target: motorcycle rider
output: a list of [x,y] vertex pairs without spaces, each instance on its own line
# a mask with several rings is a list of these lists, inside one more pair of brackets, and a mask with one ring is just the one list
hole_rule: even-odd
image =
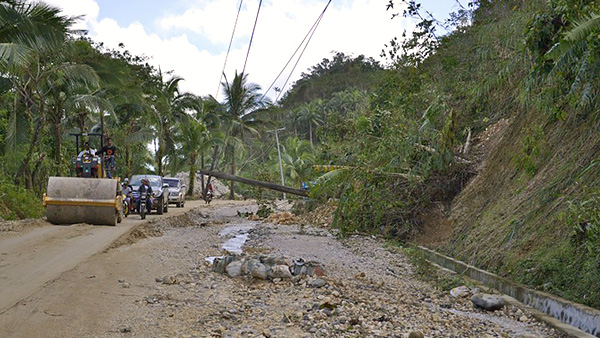
[[214,190],[212,184],[209,182],[206,187],[206,190],[205,201],[208,205],[210,203],[214,195]]
[[144,177],[141,181],[141,184],[139,188],[138,187],[139,196],[136,202],[136,207],[139,213],[140,209],[141,199],[141,193],[146,192],[147,194],[146,202],[147,210],[149,211],[151,210],[152,202],[152,198],[151,198],[153,191],[148,179]]
[[127,215],[131,209],[130,210],[132,203],[132,195],[133,189],[131,185],[129,185],[129,181],[126,177],[121,184],[121,193],[124,197],[124,203],[128,210],[124,210],[124,214]]
[[128,178],[124,178],[124,180],[122,184],[122,190],[123,194],[127,196],[133,192],[133,188],[132,187],[129,183],[129,179]]
[[110,168],[107,170],[107,174],[108,178],[112,178],[112,173],[115,167],[115,156],[117,152],[117,148],[113,145],[113,141],[111,137],[107,137],[107,142],[108,144],[101,149],[98,153],[99,155],[104,154],[105,154],[105,161],[106,165]]

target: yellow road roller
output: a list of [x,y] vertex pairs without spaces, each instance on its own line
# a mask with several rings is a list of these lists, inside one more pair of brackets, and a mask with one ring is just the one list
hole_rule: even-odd
[[122,201],[122,197],[117,195],[118,187],[119,184],[117,179],[105,179],[70,177],[49,177],[47,193],[44,197],[44,204],[46,208],[46,212],[47,220],[54,224],[64,224],[83,223],[114,226],[121,221]]
[[[80,154],[72,161],[77,165],[77,177],[49,177],[47,191],[42,201],[46,209],[47,220],[54,224],[64,224],[85,223],[99,225],[109,225],[114,226],[121,221],[122,213],[122,198],[118,179],[111,179],[105,178],[101,166],[95,172],[89,171],[89,175],[85,175],[86,170],[80,170],[80,163],[89,164],[87,157]],[[77,149],[79,153],[79,136],[94,136],[99,135],[102,141],[103,136],[99,134],[91,134],[83,133],[77,135]]]

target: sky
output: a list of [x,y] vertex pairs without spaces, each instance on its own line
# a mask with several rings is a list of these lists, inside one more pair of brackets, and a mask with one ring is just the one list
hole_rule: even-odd
[[[281,88],[290,76],[284,92],[311,67],[332,56],[334,51],[355,57],[362,55],[386,63],[380,56],[383,46],[395,36],[400,37],[404,30],[411,31],[414,27],[415,22],[401,17],[391,18],[392,14],[403,11],[397,5],[394,11],[386,11],[387,0],[332,0],[299,60],[299,56],[305,45],[291,58],[326,6],[329,0],[263,0],[257,20],[257,13],[261,0],[243,0],[230,52],[227,53],[241,0],[44,0],[49,4],[61,8],[64,15],[82,17],[73,28],[86,30],[92,40],[103,43],[107,48],[118,49],[121,42],[131,54],[148,56],[148,62],[164,72],[171,71],[185,80],[180,83],[180,90],[203,96],[212,95],[222,101],[222,73],[231,81],[236,71],[241,73],[246,63],[245,72],[248,76],[248,81],[260,85],[263,93],[271,86]],[[423,0],[421,5],[439,20],[445,20],[450,13],[459,8],[455,0]],[[266,95],[273,100],[278,96],[272,88]],[[249,54],[248,49],[255,21],[256,26]]]

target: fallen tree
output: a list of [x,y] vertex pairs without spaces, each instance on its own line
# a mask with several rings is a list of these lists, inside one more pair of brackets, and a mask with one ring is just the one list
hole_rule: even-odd
[[200,170],[200,174],[201,173],[210,177],[214,177],[225,180],[232,180],[238,182],[260,187],[263,188],[291,194],[306,197],[308,197],[308,191],[275,184],[267,182],[244,178],[228,174],[218,172],[214,171],[206,171]]

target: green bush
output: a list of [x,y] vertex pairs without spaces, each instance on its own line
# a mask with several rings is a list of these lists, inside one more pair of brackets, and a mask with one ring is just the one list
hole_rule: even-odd
[[39,218],[45,212],[39,197],[22,187],[17,186],[8,180],[4,179],[0,179],[0,217],[6,220],[15,220],[27,218]]

